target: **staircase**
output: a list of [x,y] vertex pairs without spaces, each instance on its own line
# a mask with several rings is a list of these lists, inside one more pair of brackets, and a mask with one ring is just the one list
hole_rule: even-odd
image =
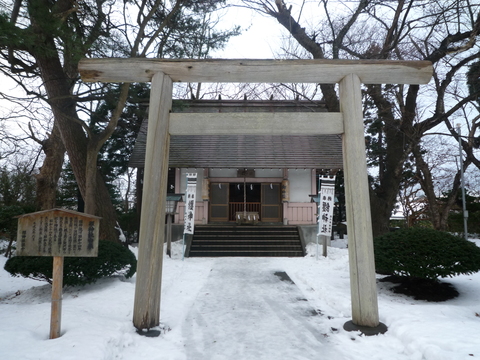
[[203,225],[196,227],[191,243],[187,249],[187,256],[192,257],[225,257],[229,256],[248,257],[299,257],[304,256],[304,249],[301,242],[298,230],[296,226],[265,226],[267,225],[251,226]]

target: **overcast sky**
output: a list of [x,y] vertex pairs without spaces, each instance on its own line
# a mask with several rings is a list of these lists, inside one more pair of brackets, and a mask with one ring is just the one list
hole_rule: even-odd
[[252,10],[239,7],[228,9],[222,19],[223,27],[227,28],[236,25],[240,25],[242,29],[242,34],[231,39],[224,50],[219,51],[212,54],[212,58],[225,58],[238,59],[242,58],[259,59],[273,59],[278,52],[281,42],[281,38],[283,31],[282,27],[274,18],[264,15],[262,15]]

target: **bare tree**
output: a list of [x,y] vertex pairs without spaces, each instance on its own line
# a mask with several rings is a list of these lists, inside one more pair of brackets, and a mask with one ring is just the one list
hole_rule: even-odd
[[[453,81],[480,55],[478,43],[480,28],[480,4],[466,0],[410,1],[402,0],[385,2],[369,0],[343,3],[343,7],[339,7],[339,2],[324,0],[312,4],[305,1],[293,2],[291,6],[284,0],[241,0],[242,4],[278,20],[292,40],[298,43],[313,59],[374,59],[429,60],[434,64],[435,73],[431,84],[421,87],[417,85],[364,85],[365,98],[375,110],[373,114],[376,129],[372,135],[377,140],[379,152],[369,154],[377,157],[380,164],[378,175],[371,183],[371,204],[374,236],[379,235],[388,230],[389,218],[397,200],[398,193],[404,174],[404,166],[426,132],[448,122],[451,117],[468,102],[472,100],[474,96],[455,97],[453,89],[458,84]],[[333,85],[319,85],[329,111],[338,111],[338,98]]]
[[[433,147],[422,148],[420,143],[413,150],[413,155],[415,158],[415,165],[416,167],[415,178],[419,183],[428,202],[427,208],[430,221],[435,229],[442,230],[446,230],[448,217],[451,209],[458,199],[458,193],[461,183],[461,173],[460,169],[456,169],[452,166],[446,166],[443,170],[441,165],[448,164],[449,160],[447,157],[450,157],[450,163],[455,153],[450,152],[443,154],[439,158],[427,160],[428,158],[429,149],[436,149]],[[468,160],[460,166],[468,166],[470,162]],[[431,151],[435,155],[439,155],[435,151]]]

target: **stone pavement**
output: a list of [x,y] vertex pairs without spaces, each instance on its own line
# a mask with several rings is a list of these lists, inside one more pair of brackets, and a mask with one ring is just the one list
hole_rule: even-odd
[[250,359],[331,359],[336,358],[328,356],[329,348],[326,335],[330,330],[324,322],[319,310],[312,308],[299,289],[282,269],[274,268],[266,258],[220,258],[214,264],[208,279],[199,293],[195,302],[182,327],[182,331],[187,345],[187,358],[196,360],[239,359],[243,360]]

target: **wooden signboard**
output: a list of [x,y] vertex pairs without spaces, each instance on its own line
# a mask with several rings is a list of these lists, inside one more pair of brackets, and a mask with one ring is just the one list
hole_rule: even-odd
[[53,256],[52,302],[51,311],[50,340],[60,337],[63,276],[63,269],[64,257],[98,257],[99,225],[100,217],[74,211],[62,209],[52,209],[18,216],[17,247],[16,256]]
[[23,215],[19,216],[17,236],[17,256],[46,256],[79,257],[97,257],[98,251],[99,217],[74,211],[62,209],[52,209]]

